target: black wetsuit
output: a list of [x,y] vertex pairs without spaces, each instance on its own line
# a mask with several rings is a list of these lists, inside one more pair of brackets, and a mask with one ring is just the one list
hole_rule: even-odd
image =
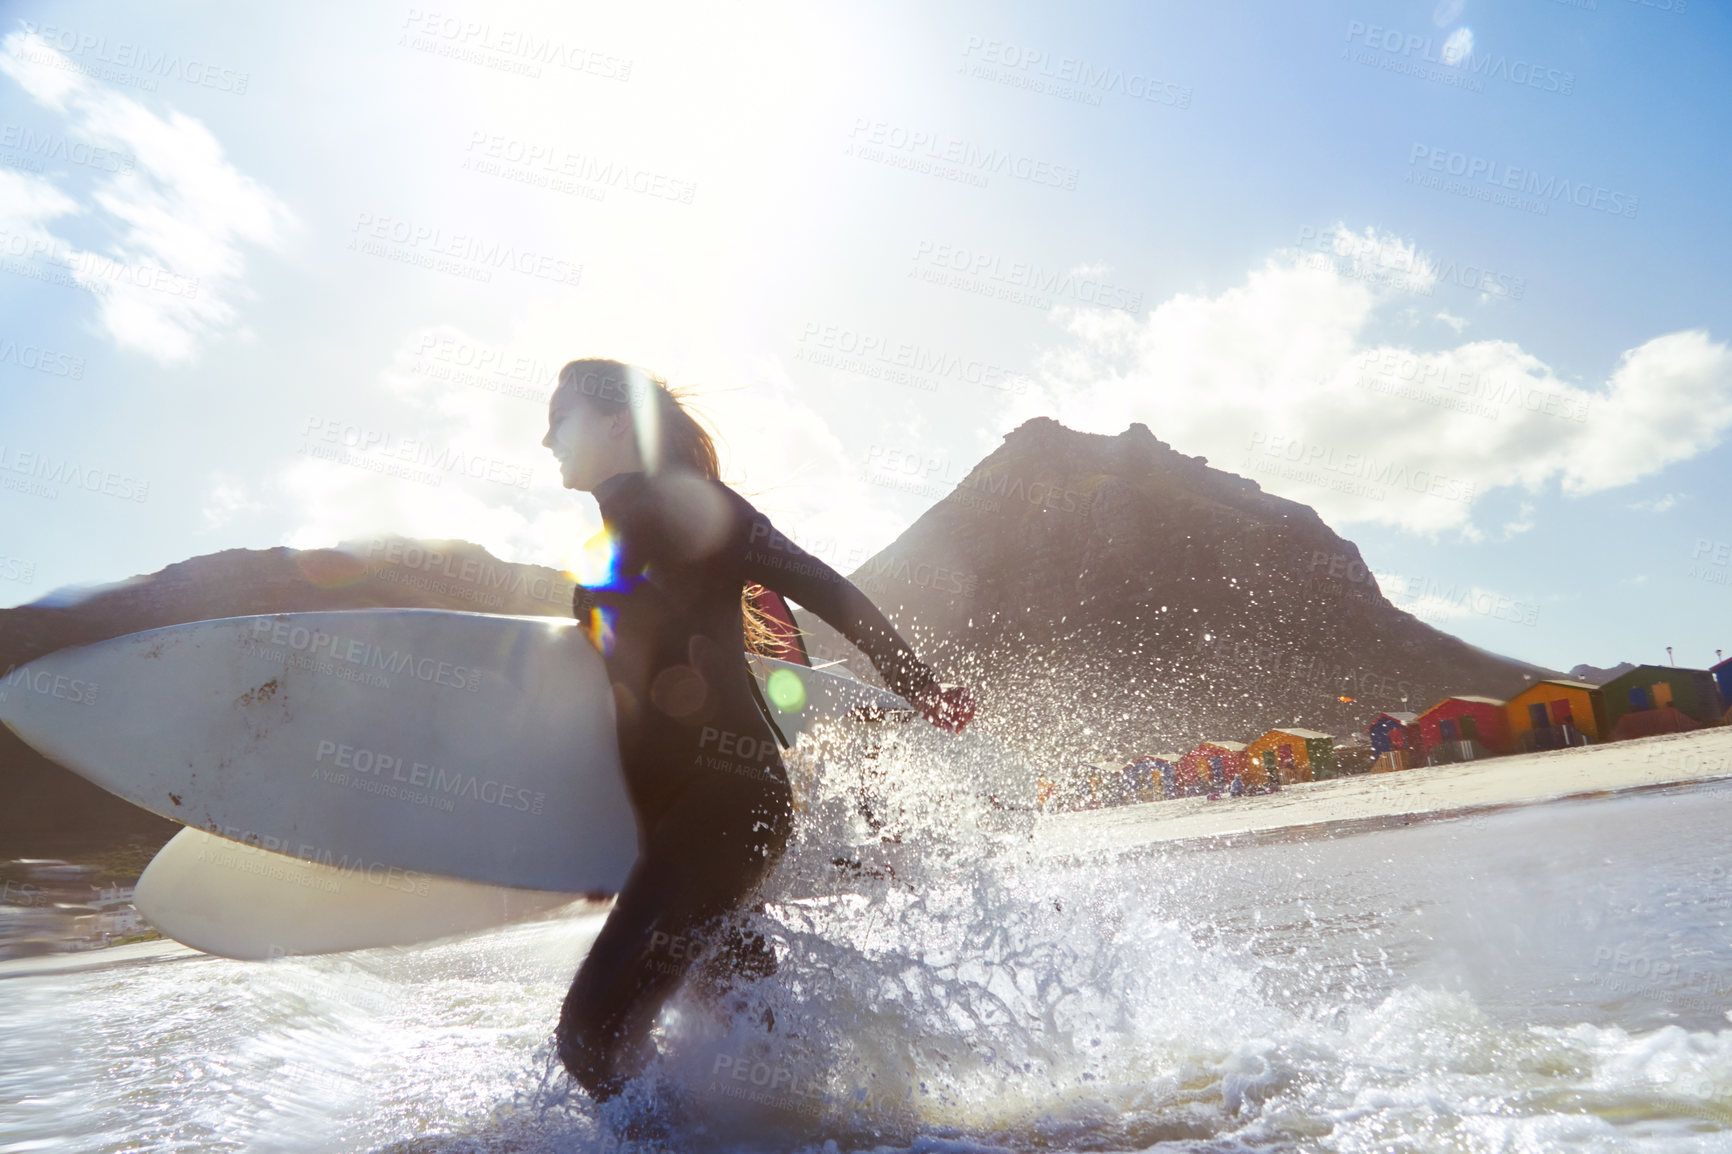
[[775,589],[828,622],[868,655],[892,689],[907,696],[935,679],[872,603],[846,579],[775,530],[764,516],[726,486],[683,472],[617,474],[594,489],[605,524],[615,539],[615,565],[605,582],[578,588],[573,611],[593,628],[613,682],[624,779],[639,823],[641,853],[564,1001],[557,1037],[561,1062],[594,1097],[607,1097],[641,1069],[649,1054],[649,1032],[662,1005],[694,963],[718,964],[718,923],[744,903],[783,852],[790,832],[792,809],[788,778],[744,655],[741,592],[749,582]]

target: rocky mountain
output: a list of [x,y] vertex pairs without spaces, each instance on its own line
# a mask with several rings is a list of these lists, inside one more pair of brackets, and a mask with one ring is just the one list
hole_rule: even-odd
[[[53,650],[153,628],[203,619],[263,613],[378,607],[419,607],[521,614],[570,615],[572,580],[555,569],[503,562],[478,546],[464,542],[382,538],[325,550],[229,550],[171,565],[157,573],[94,589],[58,591],[32,604],[0,611],[0,670],[8,670]],[[122,801],[49,762],[0,725],[0,788],[7,802],[0,806],[0,858],[62,854],[128,837],[165,840],[179,827]]]
[[[1382,710],[1422,709],[1453,692],[1505,697],[1551,671],[1476,648],[1420,621],[1387,601],[1354,544],[1333,531],[1311,507],[1263,492],[1258,484],[1173,450],[1138,423],[1116,436],[1085,434],[1040,417],[1022,425],[894,542],[851,575],[944,675],[975,686],[983,703],[981,723],[1043,763],[1112,762],[1144,753],[1184,748],[1204,737],[1247,741],[1279,723],[1349,735]],[[828,627],[805,615],[816,657],[841,658],[864,677],[872,670]]]
[[[1016,429],[951,492],[851,576],[947,676],[973,685],[984,702],[979,724],[1041,764],[1103,763],[1187,746],[1202,737],[1246,740],[1279,723],[1348,735],[1381,709],[1421,709],[1451,692],[1505,696],[1552,672],[1475,648],[1395,608],[1382,594],[1354,544],[1335,533],[1307,506],[1265,493],[1254,483],[1174,451],[1139,423],[1116,436],[1087,435],[1038,418]],[[232,550],[192,559],[113,586],[60,593],[0,614],[0,671],[62,647],[176,623],[224,616],[323,609],[402,606],[559,615],[570,613],[571,581],[554,569],[503,562],[474,544],[385,538],[324,550]],[[0,856],[64,855],[70,842],[97,846],[127,835],[164,840],[176,828],[53,766],[0,727]],[[823,624],[802,613],[815,659],[838,658],[870,678],[870,666]]]

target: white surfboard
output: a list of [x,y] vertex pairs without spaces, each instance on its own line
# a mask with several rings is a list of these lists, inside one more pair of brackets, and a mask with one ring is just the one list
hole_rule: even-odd
[[[220,619],[162,628],[50,654],[8,674],[0,685],[0,720],[42,753],[115,794],[175,821],[259,848],[348,872],[398,871],[558,893],[616,892],[637,854],[636,824],[621,780],[609,683],[602,661],[570,620],[390,608]],[[817,720],[860,708],[907,708],[900,698],[854,680],[756,658],[762,668],[777,719],[790,739]]]
[[[141,879],[134,900],[147,919],[175,939],[213,953],[250,958],[405,944],[499,925],[618,888],[636,855],[635,824],[620,781],[606,671],[583,635],[565,620],[417,610],[357,610],[207,621],[155,630],[49,655],[7,675],[0,684],[0,719],[46,754],[113,792],[175,820],[202,825],[170,840]],[[901,698],[846,677],[754,656],[750,661],[785,737],[860,711],[907,710]]]
[[182,830],[155,855],[137,882],[132,902],[142,916],[165,936],[207,953],[248,961],[412,944],[488,929],[544,914],[582,900],[583,895],[511,888],[389,869],[347,870],[249,846],[189,827]]
[[616,889],[637,853],[636,828],[620,775],[609,682],[598,654],[570,620],[397,609],[329,612],[221,619],[152,630],[50,654],[17,670],[1,684],[0,719],[49,758],[123,798],[175,821],[269,850],[345,869],[396,869],[503,885],[568,892]]

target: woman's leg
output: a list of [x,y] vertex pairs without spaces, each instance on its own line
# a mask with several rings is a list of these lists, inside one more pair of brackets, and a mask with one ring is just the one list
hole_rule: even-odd
[[565,1067],[593,1098],[599,1101],[614,1095],[648,1061],[647,1036],[660,1009],[685,973],[677,955],[684,953],[705,910],[690,900],[698,895],[681,865],[646,855],[638,861],[583,962],[564,1000],[557,1034],[559,1055]]
[[597,1101],[613,1096],[653,1055],[649,1035],[661,1008],[691,967],[724,944],[711,939],[720,919],[743,904],[785,849],[789,823],[785,801],[772,794],[745,808],[734,798],[698,795],[682,801],[654,830],[566,996],[557,1033],[559,1057],[570,1073]]

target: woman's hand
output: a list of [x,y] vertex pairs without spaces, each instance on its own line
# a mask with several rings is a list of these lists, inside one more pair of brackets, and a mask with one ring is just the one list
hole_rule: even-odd
[[950,733],[960,733],[973,718],[976,711],[976,702],[966,687],[959,685],[949,685],[934,681],[911,697],[910,701],[933,726]]

